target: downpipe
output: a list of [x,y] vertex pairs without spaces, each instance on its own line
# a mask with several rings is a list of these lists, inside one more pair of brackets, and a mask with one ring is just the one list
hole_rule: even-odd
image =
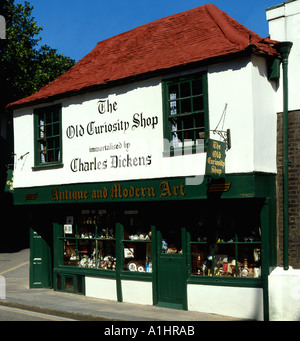
[[289,270],[289,222],[288,185],[288,169],[289,165],[288,156],[288,60],[289,54],[293,44],[294,43],[286,41],[284,42],[280,42],[275,45],[276,50],[280,53],[281,57],[282,66],[283,74],[283,266],[284,270]]

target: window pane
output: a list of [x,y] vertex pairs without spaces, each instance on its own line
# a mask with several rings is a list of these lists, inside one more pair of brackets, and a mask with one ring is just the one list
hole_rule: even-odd
[[60,116],[59,118],[60,114],[59,116],[59,110],[55,110],[53,113],[53,123],[61,121],[60,120]]
[[194,127],[194,122],[193,115],[188,115],[190,116],[185,116],[183,120],[183,128],[186,129],[193,129]]
[[59,123],[57,123],[53,125],[53,133],[54,137],[55,135],[59,135],[59,125],[60,127]]
[[45,127],[43,115],[40,115],[39,122],[39,138],[41,138],[45,137]]
[[52,122],[52,112],[47,112],[46,115],[46,124],[51,124]]
[[181,112],[179,113],[183,114],[186,113],[190,113],[191,111],[191,100],[189,99],[184,99],[186,100],[181,100],[180,102],[181,108]]
[[68,265],[75,266],[78,258],[77,257],[76,242],[73,240],[64,240],[63,247],[63,253],[64,265]]
[[193,100],[193,110],[194,112],[198,111],[203,110],[203,97],[201,96],[197,96],[199,97],[194,97]]
[[192,83],[192,94],[193,96],[202,94],[203,92],[202,84],[202,80],[200,79],[198,80],[194,80]]
[[48,150],[46,160],[47,158],[47,162],[53,162],[55,161],[54,154],[54,150]]
[[211,268],[212,264],[211,259],[209,256],[209,246],[205,244],[191,244],[191,264],[192,268],[191,271],[193,275],[199,275],[206,276],[210,274],[211,274]]
[[195,125],[196,129],[197,128],[203,127],[204,129],[204,115],[202,114],[197,114],[199,115],[194,115]]
[[162,253],[182,253],[182,245],[181,232],[181,228],[177,226],[171,227],[170,225],[170,228],[167,228],[162,231]]
[[124,270],[135,272],[152,272],[152,244],[147,242],[143,243],[139,242],[135,243],[124,242]]
[[173,85],[170,85],[169,88],[169,99],[174,99],[179,98],[179,97],[178,85],[177,84]]
[[52,135],[52,125],[46,125],[45,129],[46,135],[44,136],[48,137],[51,137]]
[[96,259],[95,244],[95,240],[84,239],[80,239],[79,238],[78,243],[79,267],[94,268],[96,267]]
[[177,94],[175,93],[170,93],[169,97],[170,101],[169,106],[170,104],[170,115],[175,115],[179,112],[177,112],[177,108],[178,104],[176,100],[177,96]]
[[116,248],[115,241],[112,241],[108,240],[106,241],[98,241],[97,252],[97,268],[99,268],[109,270],[115,270],[116,264]]
[[185,82],[187,83],[181,83],[180,86],[180,97],[182,98],[186,97],[190,97],[191,96],[190,87],[190,82]]

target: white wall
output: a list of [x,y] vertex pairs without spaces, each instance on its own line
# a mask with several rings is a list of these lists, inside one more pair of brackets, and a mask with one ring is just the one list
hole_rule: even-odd
[[[271,39],[282,41],[291,41],[293,44],[289,57],[288,71],[289,87],[289,110],[300,110],[299,82],[300,76],[300,0],[287,3],[284,3],[280,6],[266,11],[269,24],[269,31]],[[276,111],[281,113],[283,110],[282,97],[282,80],[278,91]]]
[[121,280],[123,302],[136,304],[153,305],[152,288],[152,282],[139,281],[127,280]]
[[187,286],[188,298],[188,310],[207,313],[211,313],[253,320],[263,320],[263,288],[254,288],[234,287],[220,286],[204,285],[190,284]]
[[[227,107],[223,129],[222,128],[223,120],[217,129],[224,130],[231,129],[231,140],[232,148],[226,153],[226,173],[265,172],[276,173],[276,115],[274,114],[275,98],[275,83],[267,81],[267,66],[265,58],[256,56],[251,56],[251,58],[245,58],[228,62],[224,64],[218,64],[209,68],[209,94],[210,128],[211,130],[215,129],[220,119],[226,103]],[[211,139],[217,136],[211,133]]]
[[278,267],[270,274],[269,279],[269,309],[270,321],[300,321],[300,270],[296,270],[291,268],[288,270],[284,270]]
[[108,300],[112,300],[117,301],[116,280],[114,279],[110,279],[94,277],[85,276],[85,294],[86,296]]
[[[117,181],[150,178],[205,175],[206,153],[171,157],[163,157],[163,119],[161,78],[156,78],[145,81],[94,93],[73,97],[62,101],[63,168],[45,170],[31,170],[34,165],[33,134],[33,108],[16,110],[14,116],[15,138],[15,159],[14,188],[74,183]],[[226,174],[260,171],[276,172],[274,135],[275,120],[270,114],[273,109],[272,87],[265,77],[266,65],[260,57],[248,57],[208,67],[209,117],[211,130],[215,129],[220,119],[226,102],[228,106],[225,121],[220,124],[219,129],[231,129],[232,147],[227,153],[226,160]],[[101,115],[98,111],[98,100],[108,100],[110,105],[116,104],[112,113],[107,112]],[[74,165],[95,162],[101,168],[96,170],[79,171]],[[141,157],[149,161],[147,165],[127,166],[127,158]],[[94,133],[96,127],[107,126],[117,124],[120,130],[115,132],[105,132],[102,127],[102,134]],[[141,119],[141,115],[152,124],[145,127],[138,126],[135,130],[131,129],[137,122],[137,118]],[[115,157],[124,159],[125,167],[112,167],[112,161]],[[117,150],[100,150],[105,146],[119,146]],[[126,131],[122,129],[121,122],[125,126],[125,121],[128,126]],[[210,138],[219,139],[212,132]],[[69,134],[77,130],[78,135]],[[21,157],[28,152],[27,156]]]

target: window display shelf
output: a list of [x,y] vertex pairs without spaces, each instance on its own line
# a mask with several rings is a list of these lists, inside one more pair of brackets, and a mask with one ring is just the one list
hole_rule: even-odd
[[125,239],[123,240],[122,241],[122,242],[135,243],[146,243],[144,242],[148,243],[150,243],[153,241],[149,240],[129,240]]

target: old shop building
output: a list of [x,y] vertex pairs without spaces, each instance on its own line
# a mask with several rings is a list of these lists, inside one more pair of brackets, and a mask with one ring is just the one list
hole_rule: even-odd
[[70,70],[34,95],[13,103],[16,163],[14,177],[15,205],[27,205],[30,212],[31,232],[31,253],[30,284],[31,288],[46,287],[106,299],[215,313],[255,319],[269,319],[269,275],[277,265],[276,238],[276,116],[274,112],[276,85],[279,75],[273,64],[281,56],[270,39],[263,39],[212,5],[205,5],[192,10],[155,21],[101,42]]

